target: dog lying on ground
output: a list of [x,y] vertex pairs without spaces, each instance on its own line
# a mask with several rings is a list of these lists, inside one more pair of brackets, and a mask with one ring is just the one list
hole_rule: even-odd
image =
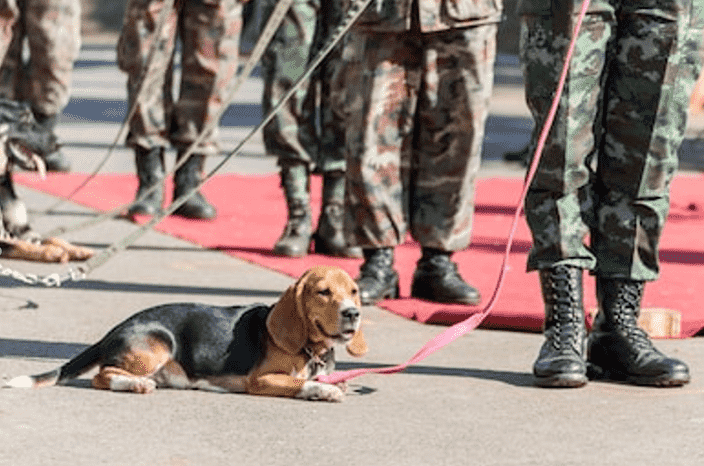
[[59,238],[42,239],[29,225],[26,208],[15,192],[12,175],[15,166],[28,170],[40,172],[40,176],[45,177],[45,165],[41,157],[57,149],[57,141],[53,134],[37,123],[28,104],[0,98],[0,206],[2,221],[0,225],[0,256],[10,258],[47,262],[66,262],[70,260],[86,260],[94,254],[90,249],[75,246]]
[[261,305],[222,307],[199,304],[168,304],[147,309],[132,316],[108,332],[105,337],[56,370],[37,375],[16,377],[6,384],[11,388],[28,388],[55,385],[76,377],[97,366],[100,370],[91,382],[95,388],[148,394],[156,388],[200,389],[224,392],[244,392],[257,395],[292,397],[310,400],[342,401],[345,387],[313,381],[316,376],[330,373],[334,368],[333,343],[343,343],[351,355],[360,356],[366,353],[367,346],[360,328],[360,304],[358,287],[346,272],[336,267],[317,266],[309,270],[293,285],[286,290],[277,303],[272,306]]

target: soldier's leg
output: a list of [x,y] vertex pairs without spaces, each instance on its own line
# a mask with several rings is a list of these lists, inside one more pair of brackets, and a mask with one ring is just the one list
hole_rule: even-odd
[[[552,387],[578,387],[586,384],[585,337],[582,279],[583,269],[593,269],[596,260],[583,241],[590,227],[592,206],[591,181],[593,177],[588,162],[598,145],[599,134],[592,130],[599,118],[602,99],[602,72],[605,66],[605,53],[614,26],[613,18],[605,14],[590,14],[585,19],[555,120],[525,202],[526,217],[533,236],[533,243],[528,262],[528,270],[538,269],[545,308],[544,342],[533,367],[536,385]],[[542,128],[554,95],[573,26],[569,18],[528,15],[523,18],[521,44],[521,50],[525,73],[527,101],[538,128]]]
[[[69,101],[73,66],[80,50],[80,19],[81,9],[79,0],[24,0],[24,13],[25,31],[30,51],[27,73],[22,81],[24,98],[30,101],[34,114],[38,122],[46,127],[47,131],[54,132],[60,113]],[[69,171],[70,165],[61,151],[57,151],[46,156],[47,169],[54,171]]]
[[[319,108],[318,115],[320,126],[316,163],[317,168],[323,175],[322,208],[314,236],[316,253],[347,257],[362,257],[361,248],[348,246],[344,236],[344,210],[345,174],[345,148],[344,141],[346,132],[344,114],[342,110],[341,94],[345,91],[346,82],[345,77],[346,68],[341,61],[341,50],[338,45],[329,55],[327,59],[321,64],[317,75],[319,80]],[[339,21],[342,12],[338,10],[340,1],[332,1],[322,3],[316,33],[316,50],[320,48],[329,37],[329,33]]]
[[693,38],[689,35],[690,16],[681,1],[659,1],[657,12],[626,6],[619,17],[619,40],[614,45],[605,100],[604,138],[598,161],[596,220],[592,233],[592,243],[597,259],[597,294],[599,309],[588,344],[588,358],[597,375],[638,384],[665,386],[682,385],[689,381],[688,367],[681,361],[667,357],[654,348],[647,335],[637,324],[645,282],[658,277],[658,243],[669,209],[669,186],[677,166],[677,153],[685,132],[688,106],[688,93],[697,77],[692,66],[698,51],[687,42]]
[[22,59],[22,51],[25,40],[25,29],[23,16],[15,0],[3,0],[0,19],[2,23],[2,35],[0,39],[0,64],[0,97],[12,100],[26,100],[22,94],[22,84],[25,72],[25,65]]
[[[194,189],[202,181],[205,157],[218,153],[218,134],[216,117],[224,104],[237,71],[239,36],[242,26],[241,10],[243,6],[236,0],[214,0],[201,2],[185,2],[182,10],[180,32],[183,44],[182,74],[179,99],[175,103],[171,121],[172,132],[171,141],[179,150],[179,158],[184,156],[189,145],[194,142],[206,125],[214,124],[214,128],[199,145],[188,161],[175,174],[174,199]],[[199,191],[173,213],[187,218],[212,219],[216,217],[216,210]]]
[[[127,74],[128,109],[134,107],[135,113],[129,124],[129,132],[125,143],[135,151],[135,161],[139,184],[136,195],[137,199],[146,191],[153,188],[152,194],[133,206],[127,214],[154,215],[163,204],[164,152],[169,143],[166,137],[167,129],[167,119],[171,112],[172,102],[172,62],[177,26],[177,11],[175,7],[168,12],[160,34],[158,28],[160,16],[165,6],[162,0],[129,0],[126,6],[123,24],[117,47],[117,60],[119,68]],[[154,53],[150,53],[155,46]]]
[[496,47],[496,25],[488,25],[428,35],[425,41],[423,86],[419,96],[410,191],[411,235],[422,245],[423,253],[414,274],[411,293],[413,297],[439,302],[479,304],[480,298],[478,290],[464,281],[450,258],[453,252],[465,248],[469,245],[474,209],[474,184],[480,162],[485,123],[488,112],[493,80],[493,69]]
[[375,33],[352,30],[343,52],[345,63],[349,70],[345,100],[347,161],[346,214],[345,227],[348,243],[363,247],[365,259],[357,279],[363,304],[371,304],[385,298],[398,296],[398,276],[393,267],[393,249],[406,240],[408,205],[407,193],[414,119],[419,86],[422,49],[419,36],[413,33],[393,34]]
[[[314,166],[317,149],[317,138],[315,128],[316,81],[310,80],[301,86],[263,129],[263,140],[267,155],[277,156],[280,169],[281,183],[287,206],[287,221],[283,231],[272,249],[275,254],[294,257],[306,255],[309,251],[312,235],[312,218],[309,189],[310,183],[310,173]],[[278,103],[307,68],[313,47],[320,5],[319,0],[295,0],[262,57],[264,88],[262,103],[264,113],[268,114]],[[277,2],[271,0],[264,3],[263,18],[266,22]]]
[[1,64],[7,52],[13,37],[16,24],[20,16],[20,10],[16,0],[2,0],[0,3],[0,62]]

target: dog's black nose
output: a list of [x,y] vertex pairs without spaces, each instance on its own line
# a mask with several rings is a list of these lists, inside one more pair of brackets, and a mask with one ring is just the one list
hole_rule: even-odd
[[347,319],[354,320],[358,319],[360,316],[360,310],[355,307],[351,307],[343,310],[341,312],[342,317]]

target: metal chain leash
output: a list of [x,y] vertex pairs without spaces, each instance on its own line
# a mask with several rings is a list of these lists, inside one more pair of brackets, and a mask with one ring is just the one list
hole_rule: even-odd
[[0,263],[0,277],[5,277],[30,285],[40,285],[46,287],[60,287],[64,282],[73,281],[78,281],[83,279],[87,276],[82,272],[73,268],[71,268],[63,274],[55,273],[43,276],[29,273],[24,273],[5,267]]
[[[350,8],[338,26],[331,32],[330,36],[302,75],[296,80],[288,91],[254,129],[212,170],[204,177],[198,185],[172,202],[169,206],[162,210],[149,221],[133,232],[120,240],[112,244],[102,252],[80,265],[75,269],[69,269],[63,276],[57,273],[41,277],[30,274],[25,274],[5,268],[0,265],[0,275],[10,277],[31,285],[59,286],[66,281],[77,281],[85,278],[94,270],[104,264],[115,255],[135,242],[189,199],[233,157],[239,154],[246,143],[268,123],[272,120],[275,115],[310,77],[316,69],[333,50],[373,0],[357,0]],[[280,0],[277,5],[285,1],[290,6],[292,0]],[[262,53],[268,43],[262,46]]]

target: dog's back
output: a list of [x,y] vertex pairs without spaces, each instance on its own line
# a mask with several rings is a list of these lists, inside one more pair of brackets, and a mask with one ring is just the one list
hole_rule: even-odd
[[133,349],[155,340],[164,345],[171,353],[171,358],[182,366],[190,378],[212,375],[247,374],[264,355],[264,342],[266,337],[265,321],[272,307],[263,304],[223,307],[189,303],[177,303],[153,307],[135,314],[112,329],[99,341],[57,369],[42,374],[16,377],[5,385],[12,388],[28,388],[55,385],[77,377],[97,366],[119,365],[122,358]]

